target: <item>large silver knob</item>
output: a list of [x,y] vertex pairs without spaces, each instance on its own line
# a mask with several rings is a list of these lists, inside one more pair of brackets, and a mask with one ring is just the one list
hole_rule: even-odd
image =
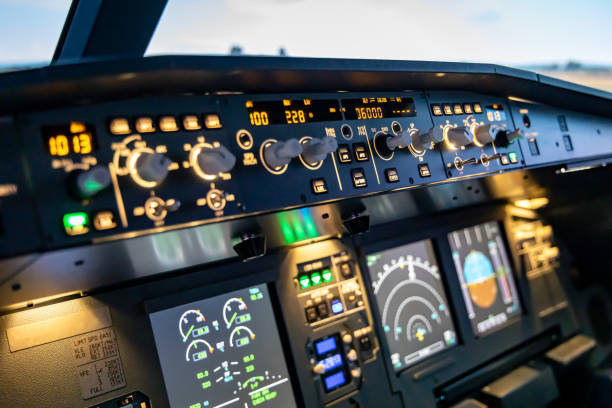
[[479,125],[474,123],[469,127],[474,137],[474,143],[478,145],[483,146],[494,141],[500,132],[503,131],[502,128],[497,125],[493,124],[487,124]]
[[296,139],[292,138],[284,142],[275,142],[265,148],[263,153],[264,159],[267,165],[273,168],[278,168],[286,165],[294,158],[298,157],[303,151],[303,145]]
[[236,162],[236,158],[225,146],[221,145],[212,149],[208,148],[203,148],[195,152],[197,161],[197,165],[202,172],[208,175],[216,175],[220,173],[227,173],[233,168]]
[[458,127],[452,127],[446,128],[444,132],[446,141],[447,141],[450,148],[457,148],[461,146],[467,146],[473,142],[473,136],[470,132],[468,128],[464,126]]
[[409,146],[412,142],[412,137],[409,132],[402,132],[398,135],[390,136],[386,138],[386,145],[391,152],[397,148],[404,148]]
[[328,154],[337,151],[338,145],[336,138],[328,136],[320,138],[313,138],[306,141],[302,144],[302,156],[307,163],[315,164],[325,159]]
[[96,166],[88,170],[78,172],[72,180],[72,186],[77,195],[82,198],[88,198],[92,197],[109,186],[111,183],[111,177],[108,168],[101,166]]
[[171,162],[167,157],[162,154],[158,153],[141,152],[137,158],[135,164],[135,169],[136,175],[146,182],[159,184],[165,179],[168,173]]
[[417,151],[423,151],[427,149],[432,150],[435,146],[435,144],[443,141],[444,136],[441,128],[433,128],[426,132],[422,132],[417,129],[410,129],[409,131],[412,137],[412,148]]

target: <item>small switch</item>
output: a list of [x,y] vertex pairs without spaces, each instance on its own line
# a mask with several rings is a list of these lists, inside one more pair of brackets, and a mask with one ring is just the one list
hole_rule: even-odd
[[115,220],[115,214],[111,211],[100,211],[94,215],[93,220],[93,224],[95,229],[99,231],[104,230],[108,230],[117,227],[117,224]]
[[218,114],[208,114],[204,115],[204,123],[206,128],[209,129],[218,129],[222,127],[220,120],[220,118]]
[[360,188],[367,187],[367,181],[363,169],[359,168],[351,170],[351,174],[353,182],[354,187],[356,188]]
[[314,308],[316,307],[309,307],[305,309],[305,310],[307,321],[310,323],[314,322],[318,319],[317,310]]
[[150,133],[155,131],[154,120],[150,117],[140,117],[135,120],[135,126],[136,132],[141,133]]
[[186,130],[200,130],[202,126],[201,125],[199,117],[196,115],[185,115],[182,120],[183,128]]
[[530,152],[532,156],[536,156],[540,155],[539,148],[537,142],[535,138],[532,138],[528,139],[528,144]]
[[173,116],[163,116],[159,118],[159,127],[162,132],[175,132],[179,130],[178,123],[177,125],[176,118]]
[[480,104],[474,104],[473,107],[474,113],[482,113],[482,109]]
[[366,336],[360,337],[359,341],[360,345],[360,349],[363,351],[369,351],[371,348],[371,342],[369,336],[365,335]]
[[313,371],[314,373],[319,375],[324,374],[326,370],[324,365],[320,363],[318,363],[313,367]]
[[501,157],[501,164],[503,165],[507,165],[509,164],[509,160],[507,155],[506,154],[502,154]]
[[361,376],[361,368],[359,367],[354,367],[356,368],[351,369],[350,373],[353,378],[360,378]]
[[355,143],[357,144],[353,144],[353,149],[356,160],[356,161],[360,162],[367,161],[369,158],[365,145],[360,143]]
[[73,213],[68,213],[64,215],[62,219],[64,227],[65,233],[70,236],[81,235],[89,232],[89,218],[87,214],[83,212],[77,212]]
[[351,163],[352,161],[352,157],[348,145],[339,145],[337,151],[338,159],[340,163]]
[[350,349],[346,355],[349,361],[355,361],[358,359],[358,355],[356,350],[354,349]]
[[322,194],[327,192],[328,190],[325,179],[323,178],[316,178],[318,179],[314,179],[311,181],[313,193],[316,194]]
[[331,301],[331,305],[332,313],[335,315],[339,314],[344,312],[344,307],[341,300],[339,299],[334,299]]
[[320,303],[315,307],[317,307],[317,311],[320,318],[321,317],[323,319],[329,316],[329,310],[327,304],[328,303]]
[[464,113],[467,114],[471,114],[473,113],[472,106],[469,104],[464,104],[463,107]]
[[385,169],[385,174],[386,178],[389,183],[394,183],[399,181],[399,176],[397,170],[394,168],[387,168],[389,169]]
[[443,114],[442,110],[440,106],[441,105],[432,105],[431,108],[432,108],[432,112],[434,116],[442,116]]
[[444,116],[445,115],[453,115],[453,113],[451,105],[443,105]]
[[463,114],[463,110],[461,105],[459,104],[455,104],[453,107],[454,114],[457,115],[461,115]]
[[563,140],[564,146],[566,151],[573,151],[573,145],[571,140],[570,135],[563,135]]
[[340,272],[345,279],[351,278],[353,275],[353,271],[350,262],[344,262],[339,265]]
[[342,336],[342,341],[346,344],[351,344],[353,339],[352,335],[349,333],[347,333]]
[[510,163],[514,163],[512,164],[518,163],[518,157],[516,152],[510,152],[509,151],[508,156]]
[[424,163],[423,164],[419,164],[418,167],[419,173],[421,177],[430,177],[431,175],[430,168],[429,170],[428,164]]
[[110,133],[114,135],[125,135],[131,133],[130,125],[128,119],[124,118],[115,118],[110,121],[109,126]]

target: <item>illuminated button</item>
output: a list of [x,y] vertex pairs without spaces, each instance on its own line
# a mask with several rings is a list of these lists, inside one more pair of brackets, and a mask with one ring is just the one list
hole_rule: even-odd
[[350,362],[351,361],[355,361],[358,359],[358,355],[356,350],[355,349],[351,349],[346,355]]
[[327,304],[328,303],[320,303],[315,307],[317,308],[317,312],[319,316],[319,317],[323,319],[328,317],[329,315],[329,310]]
[[473,107],[474,113],[482,113],[482,109],[480,104],[474,104]]
[[309,307],[305,309],[306,318],[309,323],[315,322],[318,318],[317,312],[315,308],[316,307]]
[[356,161],[360,162],[367,161],[369,158],[365,145],[360,143],[356,143],[358,144],[353,144],[353,148],[354,154]]
[[209,129],[218,129],[222,127],[219,115],[215,114],[206,114],[204,117],[204,123],[206,128]]
[[350,163],[352,162],[352,158],[350,150],[348,146],[349,145],[339,145],[338,148],[337,153],[338,159],[340,163]]
[[342,336],[342,341],[346,344],[351,344],[353,339],[352,335],[349,333],[347,333]]
[[109,128],[111,134],[116,135],[125,135],[131,133],[130,125],[128,119],[124,118],[115,118],[110,121]]
[[471,114],[473,113],[472,106],[469,104],[464,104],[463,107],[464,113],[467,114]]
[[304,290],[310,287],[310,279],[308,275],[304,275],[300,277],[299,276],[298,282],[299,280],[300,289]]
[[196,115],[185,115],[182,120],[183,128],[186,130],[198,130],[202,128],[199,117]]
[[501,157],[501,164],[504,165],[508,165],[510,163],[507,155],[506,154],[502,154]]
[[345,262],[341,264],[340,263],[339,268],[341,273],[344,278],[347,279],[353,276],[353,271],[350,262]]
[[175,117],[173,116],[164,116],[159,118],[159,127],[162,132],[175,132],[179,130],[179,128]]
[[111,211],[102,211],[95,214],[93,218],[93,225],[95,229],[99,231],[104,230],[108,230],[117,227],[117,224],[115,220],[115,214]]
[[453,113],[451,105],[443,105],[444,116],[445,115],[453,115]]
[[350,373],[353,378],[360,378],[361,376],[361,368],[359,367],[354,367],[356,368],[351,369]]
[[514,163],[518,163],[518,157],[516,152],[509,152],[508,155],[508,157],[511,163],[516,164]]
[[320,272],[316,272],[312,274],[311,273],[310,279],[313,286],[316,286],[322,283],[322,278]]
[[155,131],[154,123],[152,118],[150,117],[141,117],[136,119],[135,124],[135,128],[137,133],[150,133]]
[[432,112],[434,116],[442,116],[443,114],[442,110],[440,105],[432,105],[431,108],[432,108]]
[[324,269],[321,273],[322,278],[324,283],[327,283],[332,281],[333,279],[333,275],[330,269]]
[[332,313],[335,315],[342,313],[343,313],[344,309],[344,307],[340,299],[335,299],[331,301],[331,305]]
[[311,181],[312,189],[314,194],[322,194],[327,192],[328,190],[325,179],[323,178],[317,178],[319,179],[314,179]]
[[85,234],[85,233],[89,232],[89,218],[87,214],[83,212],[76,212],[72,213],[68,213],[63,216],[63,224],[66,234],[72,236]]
[[540,155],[539,147],[535,138],[532,138],[528,139],[528,145],[531,155],[534,156]]
[[428,164],[424,163],[425,164],[419,164],[418,167],[419,173],[421,177],[430,177],[431,175],[430,168],[429,170]]
[[463,114],[463,110],[461,105],[459,104],[455,104],[453,107],[454,114],[457,115],[461,115]]
[[314,366],[313,367],[313,372],[316,374],[324,374],[326,370],[325,366],[323,364],[319,363]]
[[356,188],[360,188],[367,187],[367,181],[363,169],[359,168],[351,170],[351,175],[354,187]]
[[390,169],[385,169],[385,176],[388,182],[390,183],[394,183],[399,181],[399,176],[397,170],[394,168],[388,168]]

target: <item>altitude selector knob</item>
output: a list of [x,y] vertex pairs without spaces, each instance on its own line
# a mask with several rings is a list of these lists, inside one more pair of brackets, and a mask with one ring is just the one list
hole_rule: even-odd
[[451,148],[456,148],[462,146],[466,146],[472,143],[474,138],[467,127],[463,126],[458,127],[448,128],[445,132],[445,136]]
[[306,162],[312,164],[317,163],[325,159],[328,154],[337,151],[338,145],[336,138],[328,136],[325,136],[321,138],[313,138],[302,143],[302,156]]
[[105,166],[97,166],[85,171],[76,171],[73,176],[71,174],[69,182],[71,190],[80,198],[88,198],[92,197],[108,187],[111,183],[111,179],[109,171]]
[[503,131],[498,125],[492,124],[486,124],[482,125],[476,125],[472,128],[472,132],[474,137],[474,142],[479,145],[483,146],[494,141],[497,137],[499,133]]
[[292,159],[298,157],[303,151],[303,145],[296,139],[292,138],[284,142],[275,142],[265,148],[263,153],[264,159],[267,165],[273,168],[277,168],[282,167],[289,163]]
[[421,152],[427,149],[430,150],[434,148],[436,144],[442,142],[444,138],[443,134],[442,129],[436,128],[432,128],[428,131],[423,133],[417,129],[410,129],[409,131],[412,138],[412,146],[414,150]]
[[382,156],[389,156],[398,148],[403,148],[409,146],[412,142],[412,137],[407,132],[403,132],[398,135],[392,135],[385,133],[379,133],[375,136],[374,141],[376,149]]
[[135,163],[135,170],[139,177],[143,179],[144,181],[152,183],[161,183],[166,178],[172,161],[162,154],[158,153],[141,152]]
[[216,175],[220,173],[227,173],[235,166],[236,158],[225,146],[221,145],[220,146],[210,149],[205,148],[200,150],[197,156],[197,165],[202,171],[204,173],[208,175]]

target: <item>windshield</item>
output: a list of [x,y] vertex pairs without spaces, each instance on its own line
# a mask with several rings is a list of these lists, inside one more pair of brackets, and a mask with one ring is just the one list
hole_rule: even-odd
[[[609,22],[612,11],[612,3],[608,0],[595,0],[580,2],[566,0],[546,1],[520,0],[509,1],[493,0],[404,0],[169,0],[145,55],[184,54],[217,55],[278,55],[312,57],[452,61],[493,63],[526,69],[593,87],[612,91],[612,28]],[[0,0],[0,70],[49,64],[70,4],[70,0]]]

